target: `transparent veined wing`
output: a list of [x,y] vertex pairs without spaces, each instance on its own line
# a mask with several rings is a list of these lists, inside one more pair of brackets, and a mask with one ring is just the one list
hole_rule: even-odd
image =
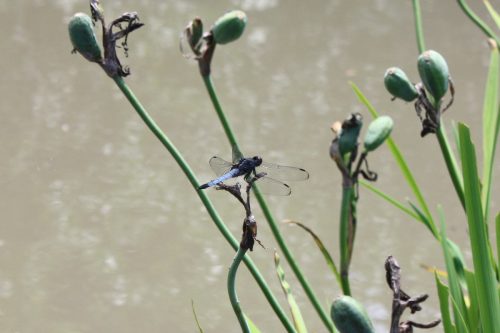
[[261,166],[257,168],[258,172],[265,172],[269,177],[281,180],[287,180],[296,181],[307,180],[309,177],[309,173],[305,170],[301,168],[281,165],[276,164],[267,162],[262,162]]
[[209,161],[210,166],[217,176],[219,177],[226,173],[230,170],[233,165],[233,164],[217,156],[213,156]]
[[240,150],[239,150],[237,146],[233,146],[232,149],[232,160],[234,164],[238,163],[244,157]]
[[274,195],[287,196],[291,194],[291,187],[286,184],[282,182],[272,178],[266,176],[258,179],[255,183],[261,191],[262,193]]

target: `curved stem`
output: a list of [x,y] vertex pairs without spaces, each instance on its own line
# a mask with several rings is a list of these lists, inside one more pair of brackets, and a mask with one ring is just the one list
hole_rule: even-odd
[[489,26],[476,15],[468,5],[465,0],[457,0],[458,3],[461,8],[466,15],[490,38],[494,39],[496,42],[498,48],[500,49],[500,40],[493,32]]
[[341,284],[344,295],[351,295],[350,285],[349,280],[349,263],[350,259],[349,248],[350,248],[349,241],[349,236],[350,220],[351,216],[350,211],[354,192],[352,184],[343,184],[342,201],[341,206],[339,238],[340,238],[340,266]]
[[421,17],[421,13],[420,4],[419,0],[412,0],[415,24],[416,37],[419,54],[423,53],[425,50],[425,46],[423,30]]
[[436,134],[442,153],[444,159],[451,179],[456,192],[463,207],[465,211],[464,191],[462,174],[459,170],[457,163],[450,146],[446,134],[445,129],[443,124],[440,125]]
[[[330,332],[337,332],[330,318],[319,302],[309,283],[300,269],[287,245],[271,212],[264,198],[258,189],[258,185],[254,187],[254,192],[261,208],[275,238],[282,252],[293,271],[321,319]],[[234,149],[240,150],[233,132],[221,107],[210,76],[203,76],[203,80],[220,121],[223,127],[230,144]]]
[[228,275],[227,284],[228,292],[231,304],[240,324],[243,333],[250,333],[249,327],[246,321],[237,296],[235,284],[236,280],[236,275],[239,265],[247,250],[240,247],[237,252],[230,267]]
[[[170,153],[189,180],[216,226],[235,251],[239,248],[239,244],[224,223],[212,204],[205,192],[198,190],[199,183],[189,165],[184,159],[180,153],[167,136],[163,132],[140,103],[121,77],[114,77],[113,79],[125,96],[148,127]],[[261,274],[251,259],[246,255],[243,260],[265,296],[267,300],[282,323],[288,332],[295,332],[295,328],[288,318],[278,302]]]

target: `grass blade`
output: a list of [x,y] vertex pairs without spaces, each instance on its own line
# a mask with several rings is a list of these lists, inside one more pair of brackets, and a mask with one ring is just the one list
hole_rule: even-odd
[[484,333],[494,333],[496,329],[500,327],[500,303],[498,295],[497,282],[494,276],[492,258],[489,250],[487,233],[483,213],[480,194],[480,183],[477,170],[475,149],[471,141],[469,128],[463,124],[459,124],[459,131],[461,151],[461,156],[464,179],[465,200],[473,260],[479,304]]
[[492,47],[489,69],[487,77],[483,109],[483,168],[482,191],[481,196],[483,207],[483,211],[485,223],[489,222],[489,215],[490,197],[492,177],[496,146],[500,121],[500,115],[498,91],[499,91],[499,53],[497,47]]
[[436,238],[437,239],[439,239],[439,235],[437,231],[433,229],[433,226],[421,210],[415,205],[410,201],[408,201],[409,204],[418,216],[418,220],[422,222],[431,232]]
[[[434,227],[431,229],[437,230],[432,215],[416,181],[411,171],[406,162],[399,149],[390,136],[386,141],[388,146],[402,173],[409,186],[416,198],[420,206],[423,210],[426,216],[430,223]],[[370,113],[374,118],[378,118],[378,114],[373,106],[364,95],[357,86],[357,85],[352,82],[349,82],[352,88],[358,98],[366,107]]]
[[442,282],[437,274],[435,274],[436,285],[438,290],[439,301],[441,314],[442,318],[441,318],[445,333],[456,333],[456,329],[452,323],[449,305],[449,288]]
[[500,266],[500,213],[498,213],[495,220],[496,228],[496,236],[497,258],[497,266]]
[[493,7],[488,0],[484,0],[485,5],[489,12],[492,18],[500,30],[500,16],[496,10]]
[[308,333],[302,315],[293,295],[289,284],[286,280],[284,271],[280,264],[280,258],[277,252],[275,250],[274,255],[275,266],[279,281],[287,299],[288,304],[291,312],[293,321],[298,333]]
[[443,250],[447,272],[448,272],[448,280],[451,299],[454,314],[454,318],[456,329],[458,333],[464,333],[469,331],[467,327],[465,318],[466,314],[466,305],[465,305],[463,292],[460,286],[458,274],[457,275],[453,261],[453,254],[450,248],[450,243],[447,238],[446,233],[446,227],[443,215],[440,208],[441,232],[441,246]]
[[382,198],[411,217],[417,220],[418,221],[423,222],[418,215],[413,212],[412,210],[407,207],[401,202],[395,199],[394,197],[390,196],[381,190],[367,182],[363,180],[359,180],[359,183],[366,188]]
[[297,225],[309,233],[315,242],[323,256],[328,266],[331,270],[335,277],[340,287],[341,285],[341,280],[339,272],[335,263],[333,259],[321,240],[310,228],[299,222],[290,220],[285,220],[284,223]]
[[194,300],[191,300],[191,302],[192,310],[197,327],[199,333],[203,333],[203,330],[199,322],[196,312],[194,304]]
[[468,317],[470,321],[470,327],[472,332],[480,332],[481,327],[479,309],[477,296],[477,292],[475,276],[473,272],[466,270],[465,275],[467,282],[469,299],[468,310]]
[[261,331],[250,319],[247,315],[244,315],[246,321],[248,325],[250,332],[251,333],[261,333]]

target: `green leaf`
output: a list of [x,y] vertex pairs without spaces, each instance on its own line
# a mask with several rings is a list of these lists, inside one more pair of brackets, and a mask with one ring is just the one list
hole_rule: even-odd
[[[438,238],[439,236],[432,215],[416,181],[413,175],[399,149],[390,136],[386,141],[388,146],[402,173],[410,188],[414,194],[419,204],[422,208],[424,212],[427,219],[432,227],[434,237]],[[368,100],[357,86],[352,82],[350,82],[351,87],[358,98],[366,107],[374,119],[379,116],[377,112],[373,106]]]
[[366,188],[382,198],[411,217],[420,222],[424,222],[420,217],[420,216],[416,214],[402,203],[394,198],[395,197],[390,196],[378,188],[374,186],[370,183],[364,180],[360,179],[359,182],[362,186]]
[[440,279],[437,273],[435,273],[435,278],[438,291],[439,301],[441,313],[441,317],[444,330],[445,333],[456,333],[455,325],[453,327],[449,306],[449,289]]
[[493,7],[488,0],[484,0],[485,5],[494,21],[497,25],[497,26],[500,30],[500,16],[496,10]]
[[483,206],[484,222],[488,224],[489,216],[490,196],[494,162],[496,145],[498,136],[500,121],[499,99],[498,95],[499,89],[499,54],[497,46],[491,49],[491,56],[485,91],[483,110],[483,175],[482,184],[483,186],[481,196]]
[[253,323],[247,315],[244,315],[246,321],[248,325],[249,329],[251,333],[261,333],[260,329]]
[[310,228],[299,222],[290,220],[285,220],[284,223],[297,225],[303,229],[310,234],[318,247],[324,258],[328,266],[331,270],[335,277],[340,287],[341,285],[341,279],[336,265],[333,259],[321,240]]
[[203,330],[199,322],[196,312],[194,304],[194,300],[191,300],[192,310],[197,327],[199,333],[203,333]]
[[466,305],[465,305],[463,292],[460,286],[459,278],[457,274],[453,260],[454,254],[452,249],[450,249],[450,243],[447,239],[446,232],[446,227],[441,208],[439,206],[441,225],[441,246],[443,250],[448,276],[448,280],[452,305],[453,305],[455,324],[458,333],[464,333],[469,331],[466,322]]
[[498,265],[496,266],[500,266],[500,214],[499,212],[496,216],[495,222],[496,226],[496,234],[497,260]]
[[430,222],[421,210],[415,205],[410,201],[408,200],[409,205],[410,205],[417,215],[419,220],[433,233],[434,233],[434,231]]
[[286,280],[284,271],[280,264],[280,259],[278,254],[275,250],[274,254],[274,258],[276,271],[282,288],[285,295],[287,299],[288,304],[291,311],[293,321],[298,333],[306,333],[307,331],[300,309],[297,304],[293,295],[289,284]]
[[465,275],[467,282],[469,299],[468,312],[468,317],[470,321],[469,327],[470,327],[472,332],[481,332],[481,324],[480,319],[478,302],[475,275],[472,271],[466,270]]
[[466,208],[470,237],[474,269],[476,276],[476,281],[480,312],[482,317],[483,328],[485,333],[494,333],[496,329],[500,327],[500,303],[497,290],[498,286],[494,275],[492,259],[489,249],[489,240],[487,234],[487,229],[484,219],[480,193],[480,183],[477,170],[475,148],[471,141],[469,128],[466,125],[459,123],[459,130],[464,186]]

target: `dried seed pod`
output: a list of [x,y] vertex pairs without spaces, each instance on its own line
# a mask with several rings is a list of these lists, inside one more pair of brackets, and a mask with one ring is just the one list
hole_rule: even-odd
[[339,137],[339,149],[342,156],[353,151],[357,146],[359,134],[362,126],[362,118],[361,114],[357,113],[353,113],[350,117],[345,120],[342,125],[342,130]]
[[378,148],[387,138],[390,134],[392,130],[393,126],[393,120],[388,116],[381,116],[376,119],[370,123],[367,132],[365,136],[364,143],[365,150],[368,152],[372,151]]
[[334,323],[340,333],[374,333],[375,331],[374,327],[365,309],[360,303],[350,296],[340,296],[332,302],[331,311],[331,316]]
[[75,50],[77,51],[88,60],[92,62],[102,62],[102,53],[93,28],[94,28],[91,18],[87,14],[81,13],[76,13],[69,22],[68,28],[71,41]]
[[437,52],[432,50],[428,50],[421,54],[418,59],[418,70],[425,88],[433,97],[436,102],[439,102],[446,93],[449,86],[449,71],[448,66],[442,55]]
[[410,81],[404,71],[396,67],[392,67],[387,69],[384,76],[384,83],[386,88],[390,94],[396,98],[399,98],[405,101],[409,102],[413,101],[418,97],[418,93],[414,85]]
[[231,42],[237,39],[242,35],[245,28],[247,22],[247,18],[246,14],[242,11],[238,10],[234,10],[227,13],[222,16],[216,21],[211,29],[215,43],[220,44],[226,44]]

